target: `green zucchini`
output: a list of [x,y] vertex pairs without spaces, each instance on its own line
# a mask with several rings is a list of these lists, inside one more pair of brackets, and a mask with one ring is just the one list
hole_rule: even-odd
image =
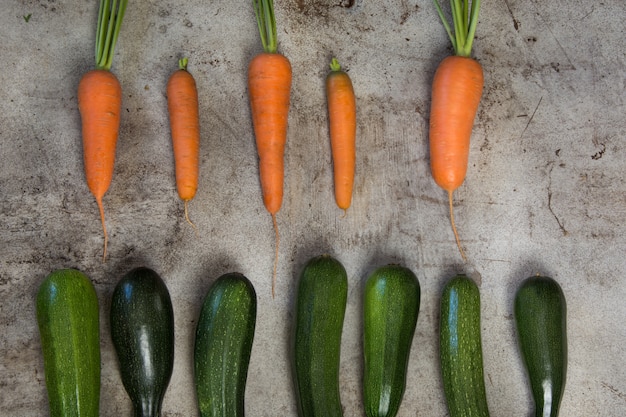
[[97,417],[99,412],[101,359],[100,352],[98,299],[94,288],[89,278],[79,271],[71,269],[61,269],[53,272],[40,284],[36,300],[36,310],[43,354],[45,378],[51,417]]
[[347,299],[347,274],[341,263],[328,255],[322,255],[309,260],[301,274],[298,285],[295,317],[294,350],[294,379],[298,403],[298,410],[301,417],[339,417],[343,415],[339,387],[340,346]]
[[133,269],[121,279],[114,289],[110,313],[111,335],[119,363],[122,382],[132,402],[135,417],[155,417],[160,416],[162,401],[173,371],[174,355],[174,322],[172,305],[168,289],[158,274],[150,269],[144,267]]
[[364,332],[363,336],[364,364],[364,392],[365,414],[369,417],[394,417],[397,413],[405,390],[407,370],[411,346],[417,322],[420,304],[420,286],[417,278],[410,269],[397,265],[387,265],[375,270],[366,281],[364,293]]
[[194,353],[194,377],[198,404],[201,417],[244,417],[244,398],[247,375],[255,329],[257,305],[256,294],[252,284],[244,275],[237,273],[229,273],[218,278],[209,290],[204,300],[196,330]]
[[485,417],[489,416],[484,377],[480,321],[480,297],[479,290],[474,281],[464,275],[458,275],[447,283],[444,289],[441,301],[440,330],[440,363],[445,395],[450,417]]
[[525,280],[516,293],[514,305],[515,318],[520,348],[529,379],[535,404],[535,416],[540,417],[557,417],[565,385],[567,361],[566,312],[566,301],[560,285],[553,278],[538,276],[534,276]]

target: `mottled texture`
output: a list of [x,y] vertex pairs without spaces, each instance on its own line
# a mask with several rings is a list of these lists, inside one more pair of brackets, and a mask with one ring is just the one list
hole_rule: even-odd
[[244,275],[236,273],[228,273],[221,276],[211,287],[203,303],[198,322],[194,344],[194,372],[195,390],[201,417],[245,417],[245,391],[251,350],[253,343],[256,319],[257,298],[253,286]]

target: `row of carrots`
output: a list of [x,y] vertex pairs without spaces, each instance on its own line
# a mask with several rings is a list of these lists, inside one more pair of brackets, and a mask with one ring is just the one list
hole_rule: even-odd
[[[470,56],[481,0],[451,0],[452,28],[439,3],[435,0],[437,10],[454,48],[455,55],[447,57],[440,64],[433,79],[430,121],[430,155],[432,176],[437,184],[448,193],[451,226],[461,255],[466,259],[454,222],[452,194],[464,181],[468,163],[470,137],[483,86],[482,66]],[[273,0],[252,0],[257,21],[263,50],[250,61],[248,71],[248,93],[259,161],[259,172],[264,204],[272,219],[275,232],[275,256],[272,287],[274,293],[280,241],[276,217],[282,203],[284,178],[284,159],[291,88],[292,70],[289,59],[277,51],[277,34]],[[78,87],[78,106],[81,115],[85,174],[88,186],[98,205],[104,236],[103,258],[105,259],[108,241],[102,200],[112,180],[116,145],[120,125],[122,89],[118,80],[111,70],[112,59],[128,0],[100,0],[96,38],[96,68],[83,75]],[[178,194],[185,204],[185,218],[191,223],[187,209],[188,202],[194,198],[198,185],[198,176],[200,133],[197,90],[193,76],[186,69],[187,59],[179,61],[179,70],[172,74],[167,85],[168,108],[173,146]],[[356,99],[350,78],[341,68],[337,60],[333,58],[326,84],[331,144],[333,159],[336,204],[345,211],[350,207],[355,173],[356,149]]]

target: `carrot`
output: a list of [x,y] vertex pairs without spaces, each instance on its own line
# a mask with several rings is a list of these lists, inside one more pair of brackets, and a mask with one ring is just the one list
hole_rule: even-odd
[[354,91],[350,77],[341,68],[336,58],[332,58],[330,66],[331,70],[326,79],[326,90],[329,119],[330,136],[333,160],[335,196],[337,206],[345,211],[350,207],[351,203],[355,173],[356,151],[356,107]]
[[450,26],[438,1],[434,0],[439,15],[455,50],[455,55],[447,57],[439,64],[433,80],[429,135],[430,147],[431,173],[435,181],[443,190],[447,190],[451,224],[457,245],[463,259],[466,260],[455,224],[453,208],[453,193],[464,181],[468,165],[470,138],[474,120],[480,101],[483,85],[483,71],[479,62],[470,57],[480,6],[480,0],[467,0],[451,0],[454,31]]
[[272,285],[272,295],[274,297],[280,239],[276,217],[282,203],[284,180],[284,152],[286,141],[292,72],[289,60],[283,55],[277,52],[277,34],[272,0],[253,0],[254,8],[264,52],[257,55],[250,61],[248,75],[248,90],[257,150],[259,157],[259,173],[264,203],[267,210],[271,215],[275,234],[275,255]]
[[84,74],[79,82],[77,99],[79,111],[81,116],[85,175],[87,184],[90,191],[94,196],[99,209],[104,237],[103,261],[106,259],[108,237],[106,229],[104,211],[102,199],[109,187],[112,180],[116,146],[120,124],[122,93],[120,83],[114,74],[110,72],[114,50],[117,40],[128,0],[100,0],[96,37],[96,68]]
[[175,173],[178,195],[184,203],[184,211],[187,222],[195,228],[188,215],[188,202],[194,198],[198,185],[200,132],[199,119],[198,97],[195,79],[187,70],[188,59],[184,58],[179,61],[179,69],[170,76],[167,86],[168,110],[169,114],[175,165]]

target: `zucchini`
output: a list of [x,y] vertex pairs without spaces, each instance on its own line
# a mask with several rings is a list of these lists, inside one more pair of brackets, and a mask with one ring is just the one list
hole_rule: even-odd
[[99,311],[97,295],[89,278],[79,271],[72,269],[60,269],[51,273],[40,285],[36,299],[37,320],[41,339],[45,377],[51,417],[97,417],[99,411],[101,362],[99,338]]
[[335,417],[343,415],[339,386],[340,344],[347,299],[347,274],[341,263],[328,255],[321,255],[308,261],[301,274],[298,285],[295,317],[294,348],[294,379],[298,404],[298,409],[300,417],[312,417],[316,416]]
[[119,363],[122,382],[132,402],[135,417],[156,417],[160,415],[162,401],[172,373],[174,358],[174,322],[172,305],[168,289],[158,274],[150,269],[144,267],[133,269],[122,278],[113,291],[110,315],[112,339]]
[[480,297],[479,290],[474,281],[464,275],[458,275],[447,283],[444,289],[441,301],[440,332],[440,361],[444,390],[450,417],[485,417],[489,416],[484,379],[480,321]]
[[553,278],[538,276],[534,276],[525,280],[516,293],[514,305],[515,318],[520,348],[529,379],[535,404],[535,416],[540,417],[556,417],[558,412],[565,385],[567,360],[566,313],[566,301],[560,285]]
[[364,293],[364,332],[363,336],[364,364],[364,392],[365,414],[369,417],[394,417],[397,413],[405,390],[407,370],[411,346],[417,322],[420,304],[420,286],[417,278],[410,269],[397,265],[387,265],[375,270],[366,281]]
[[244,275],[237,273],[229,273],[218,278],[209,290],[204,300],[196,330],[194,352],[194,377],[198,404],[201,417],[244,417],[244,398],[247,375],[255,329],[257,305],[256,293],[251,283]]

